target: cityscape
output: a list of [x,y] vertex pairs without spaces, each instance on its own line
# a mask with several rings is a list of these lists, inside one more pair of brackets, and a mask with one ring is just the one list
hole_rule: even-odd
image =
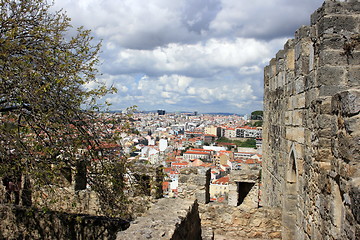
[[246,1],[237,0],[121,1],[99,0],[58,1],[36,0],[0,0],[0,240],[30,239],[179,240],[359,240],[360,233],[360,0]]
[[[136,134],[122,134],[121,140],[121,146],[124,146],[123,151],[131,156],[128,161],[140,162],[155,165],[160,165],[164,167],[165,176],[163,185],[164,197],[176,197],[178,192],[178,180],[180,176],[180,169],[190,167],[197,167],[201,166],[211,168],[210,196],[212,201],[222,201],[227,200],[229,175],[231,171],[253,168],[260,170],[262,158],[261,152],[262,146],[262,111],[256,111],[257,115],[242,116],[232,115],[228,116],[191,113],[165,113],[165,110],[160,110],[155,113],[134,113],[132,117],[131,128]],[[117,113],[109,113],[102,116],[110,121],[118,118]],[[116,126],[109,125],[112,129],[116,129]]]

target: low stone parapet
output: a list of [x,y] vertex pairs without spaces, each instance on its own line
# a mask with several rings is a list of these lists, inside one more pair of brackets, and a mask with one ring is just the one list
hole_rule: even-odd
[[129,223],[121,219],[87,215],[73,214],[38,209],[34,208],[25,208],[20,206],[16,206],[8,204],[0,205],[0,239],[75,239],[115,239],[116,233],[129,227]]
[[192,201],[180,199],[161,199],[154,205],[153,205],[145,215],[133,221],[128,229],[117,234],[117,240],[128,239],[136,240],[147,239],[165,240],[166,239],[178,240],[183,239],[190,239],[194,240],[201,239],[201,228],[197,201]]

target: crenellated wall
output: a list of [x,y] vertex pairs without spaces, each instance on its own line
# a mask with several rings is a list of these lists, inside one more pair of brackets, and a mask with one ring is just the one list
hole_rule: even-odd
[[265,206],[281,208],[282,212],[283,231],[282,235],[283,239],[356,239],[360,234],[360,147],[360,26],[360,1],[325,1],[322,7],[311,15],[311,26],[304,26],[297,30],[294,39],[289,40],[265,69],[264,74],[264,105],[262,195],[262,201]]

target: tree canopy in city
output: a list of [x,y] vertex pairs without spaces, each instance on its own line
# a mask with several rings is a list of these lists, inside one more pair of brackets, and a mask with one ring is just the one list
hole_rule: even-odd
[[[80,28],[74,31],[69,19],[63,11],[53,11],[52,6],[45,0],[0,0],[0,156],[0,178],[12,178],[14,182],[20,176],[26,176],[24,185],[31,185],[33,191],[45,185],[55,184],[58,177],[66,169],[76,169],[75,178],[80,179],[84,175],[84,171],[90,173],[86,181],[91,185],[93,190],[97,190],[101,199],[108,204],[110,209],[123,198],[119,195],[123,186],[124,165],[118,154],[112,158],[111,154],[104,154],[100,141],[111,141],[115,139],[105,139],[96,124],[93,112],[99,108],[95,100],[114,90],[96,82],[98,58],[101,43],[95,43],[90,31]],[[89,89],[84,86],[95,81],[96,88]],[[100,163],[93,167],[88,161],[95,161]],[[28,202],[23,198],[24,203]]]

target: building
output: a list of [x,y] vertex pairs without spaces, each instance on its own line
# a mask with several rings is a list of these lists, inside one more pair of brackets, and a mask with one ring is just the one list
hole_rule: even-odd
[[186,151],[183,155],[183,157],[185,161],[189,161],[195,159],[199,159],[205,162],[211,162],[212,156],[212,152],[211,150],[197,149],[193,149]]
[[212,198],[216,197],[223,196],[227,195],[229,192],[229,176],[225,176],[218,179],[213,180],[211,184],[210,185],[210,197]]
[[166,111],[165,113],[165,110],[157,110],[157,114],[160,115],[165,115]]

